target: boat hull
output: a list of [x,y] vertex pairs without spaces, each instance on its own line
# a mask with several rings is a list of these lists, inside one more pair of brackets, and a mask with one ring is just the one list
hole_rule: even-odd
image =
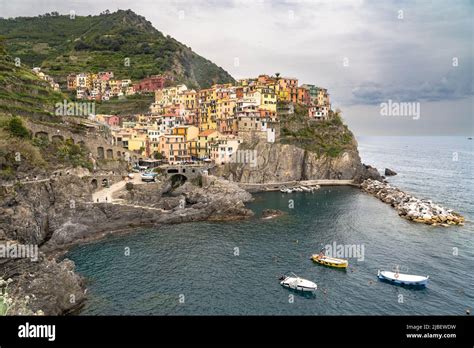
[[297,286],[299,285],[294,286],[290,284],[284,283],[282,281],[281,285],[286,288],[297,291],[308,292],[314,292],[317,290],[314,288],[308,288],[301,286]]
[[315,255],[314,254],[311,258],[312,261],[318,264],[329,267],[335,268],[346,269],[348,266],[348,261],[344,259],[330,258],[319,258]]
[[411,275],[401,274],[397,274],[393,272],[383,271],[378,271],[377,277],[382,281],[387,282],[391,284],[403,286],[421,287],[425,287],[428,285],[429,277]]

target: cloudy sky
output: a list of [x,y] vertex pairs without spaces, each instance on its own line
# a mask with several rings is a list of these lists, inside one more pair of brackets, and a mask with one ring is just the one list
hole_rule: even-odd
[[[301,83],[312,83],[329,89],[334,108],[340,108],[346,121],[357,135],[411,135],[415,134],[438,135],[465,135],[474,133],[473,118],[474,89],[473,84],[474,47],[473,42],[473,2],[458,0],[449,1],[435,0],[410,1],[316,0],[132,0],[69,1],[59,0],[0,0],[0,17],[30,16],[56,11],[66,14],[73,9],[78,15],[97,14],[105,10],[130,9],[150,20],[157,29],[175,38],[228,71],[236,78],[255,76],[261,73],[273,74],[278,71],[283,76],[298,77]],[[381,115],[381,104],[390,100],[395,103],[419,103],[419,117],[411,112],[408,116],[396,115],[394,108],[391,115]]]

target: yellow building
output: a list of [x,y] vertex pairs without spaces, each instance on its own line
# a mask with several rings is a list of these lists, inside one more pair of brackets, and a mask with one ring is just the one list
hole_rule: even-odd
[[142,155],[146,155],[146,153],[147,141],[146,136],[133,136],[128,139],[128,150],[139,153]]
[[261,98],[260,107],[261,109],[273,112],[276,112],[277,100],[277,96],[274,89],[266,87],[259,87],[258,90],[261,94]]
[[187,142],[191,140],[191,139],[195,139],[199,134],[199,130],[198,127],[194,126],[186,125],[182,125],[184,126],[177,126],[172,129],[172,133],[173,135],[177,135],[184,136],[185,141]]
[[216,130],[209,129],[201,132],[197,137],[189,142],[189,151],[192,157],[201,159],[206,158],[210,158],[210,148],[208,143],[218,138],[222,135]]

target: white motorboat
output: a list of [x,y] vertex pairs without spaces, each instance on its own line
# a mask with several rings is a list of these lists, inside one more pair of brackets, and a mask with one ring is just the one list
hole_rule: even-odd
[[315,292],[317,289],[317,284],[313,282],[299,277],[293,273],[292,273],[288,276],[284,276],[280,277],[280,284],[284,287],[299,291],[308,292]]
[[405,285],[418,286],[423,287],[427,285],[430,276],[422,276],[416,275],[402,274],[397,271],[396,272],[384,271],[379,270],[377,275],[379,279],[395,284],[401,285]]
[[293,189],[293,190],[299,192],[303,192],[303,191],[300,187],[296,187],[294,188]]
[[290,189],[285,187],[281,187],[280,190],[282,193],[290,193],[293,191]]
[[300,186],[301,189],[305,192],[310,192],[313,190],[311,188],[304,186]]

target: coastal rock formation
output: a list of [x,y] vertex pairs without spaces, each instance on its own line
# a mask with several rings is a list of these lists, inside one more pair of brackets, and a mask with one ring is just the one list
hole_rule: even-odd
[[385,173],[384,171],[385,176],[394,176],[398,174],[394,171],[388,168],[385,168]]
[[29,297],[28,312],[40,310],[47,315],[65,314],[77,310],[84,300],[84,285],[79,276],[74,273],[74,263],[69,260],[56,261],[52,256],[54,252],[80,242],[100,238],[108,234],[132,228],[196,221],[218,221],[242,219],[253,215],[253,212],[245,207],[244,203],[252,199],[250,194],[233,183],[210,176],[203,179],[203,188],[189,182],[171,192],[170,196],[161,196],[158,184],[138,185],[123,193],[123,202],[116,204],[91,202],[91,192],[86,188],[82,179],[74,175],[70,175],[47,181],[1,188],[0,213],[0,243],[10,241],[39,246],[41,257],[35,262],[25,259],[0,258],[0,274],[12,279],[17,299]]
[[262,219],[271,219],[285,214],[283,211],[274,209],[266,209],[262,211]]
[[261,183],[324,179],[339,179],[346,180],[353,179],[357,182],[361,182],[368,178],[381,179],[379,173],[370,167],[362,164],[356,146],[352,149],[344,152],[338,157],[321,156],[293,145],[276,143],[268,143],[260,140],[250,151],[255,151],[256,159],[256,163],[229,163],[223,166],[214,168],[213,173],[218,176],[222,176],[230,180],[243,183]]
[[8,314],[13,315],[22,315],[36,313],[42,313],[46,315],[60,315],[70,313],[75,311],[82,307],[85,299],[85,294],[83,280],[80,276],[74,273],[74,263],[69,260],[63,260],[59,262],[52,258],[47,258],[44,254],[40,253],[38,260],[34,261],[26,258],[18,258],[10,259],[0,258],[0,273],[4,280],[12,279],[12,283],[9,286],[9,293],[14,300]]
[[367,179],[361,185],[362,190],[378,198],[382,201],[392,206],[398,211],[399,215],[409,220],[436,226],[437,225],[449,226],[450,225],[463,225],[465,219],[459,214],[450,209],[447,209],[436,204],[429,200],[419,199],[408,194],[397,188],[385,183],[375,180]]

